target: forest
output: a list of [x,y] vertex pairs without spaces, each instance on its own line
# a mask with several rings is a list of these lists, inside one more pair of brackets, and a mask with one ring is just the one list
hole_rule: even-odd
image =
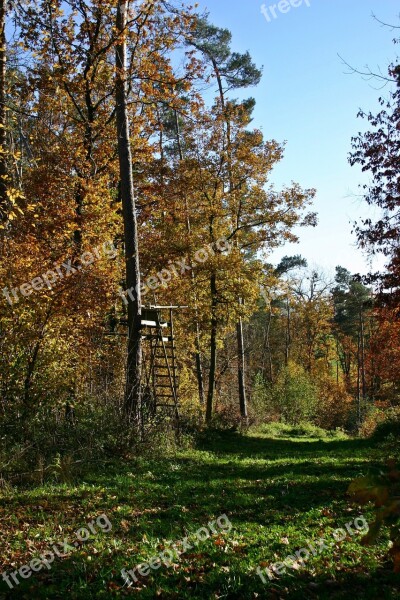
[[[238,53],[231,30],[214,25],[211,15],[195,5],[164,0],[0,0],[0,571],[0,598],[102,598],[132,596],[143,598],[349,598],[357,594],[370,598],[400,598],[400,479],[398,442],[400,430],[400,65],[393,45],[393,62],[374,75],[381,111],[358,113],[361,131],[348,140],[348,163],[368,175],[368,184],[360,183],[363,204],[374,211],[354,225],[354,241],[368,256],[383,256],[385,268],[367,274],[353,273],[339,263],[333,275],[318,266],[318,247],[313,264],[299,252],[273,261],[275,250],[300,241],[302,230],[317,228],[316,191],[292,180],[290,171],[285,186],[274,185],[274,171],[285,159],[285,141],[272,139],[257,123],[254,92],[265,73],[249,52]],[[386,26],[398,44],[398,25]],[[315,550],[318,539],[328,540],[326,549]]]

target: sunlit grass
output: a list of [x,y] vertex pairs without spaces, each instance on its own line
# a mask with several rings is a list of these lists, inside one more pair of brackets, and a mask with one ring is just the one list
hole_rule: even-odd
[[[372,516],[364,509],[349,504],[346,493],[349,482],[383,461],[382,451],[363,440],[349,439],[340,432],[330,436],[314,429],[302,430],[270,426],[245,435],[215,432],[204,437],[198,448],[163,457],[161,448],[157,458],[110,463],[73,484],[49,485],[29,490],[5,492],[0,497],[0,541],[2,570],[14,571],[55,543],[74,538],[75,532],[104,512],[114,525],[110,533],[100,532],[63,559],[55,559],[51,569],[34,574],[9,593],[6,583],[1,582],[0,598],[102,598],[130,596],[141,598],[328,598],[398,598],[396,576],[392,574],[387,552],[387,539],[384,535],[376,547],[367,548],[360,545],[360,536],[349,537],[309,560],[302,569],[289,571],[281,577],[264,585],[256,572],[257,567],[281,561],[310,541],[332,537],[333,531],[362,514]],[[125,586],[120,573],[152,558],[169,545],[189,535],[224,513],[228,514],[233,530],[217,534],[186,553],[170,567],[153,571],[130,588]]]

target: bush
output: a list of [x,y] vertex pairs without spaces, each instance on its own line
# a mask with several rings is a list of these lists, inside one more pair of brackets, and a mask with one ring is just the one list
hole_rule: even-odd
[[291,425],[297,425],[303,421],[310,421],[315,417],[318,401],[316,389],[311,380],[310,377],[302,367],[294,363],[289,363],[279,374],[275,385],[270,388],[269,402],[271,411],[279,413],[282,421]]
[[241,428],[242,424],[242,420],[239,408],[231,406],[224,406],[220,405],[222,406],[217,407],[213,415],[211,425],[212,429],[221,430],[237,431]]
[[280,421],[280,411],[271,400],[273,387],[269,383],[265,381],[261,373],[257,373],[255,377],[251,399],[248,409],[250,421],[255,423],[272,422]]
[[269,422],[280,421],[292,425],[296,425],[303,421],[308,421],[314,418],[318,402],[316,389],[306,371],[300,366],[294,363],[289,363],[289,365],[281,370],[275,383],[271,384],[263,380],[261,374],[256,375],[250,409],[251,417],[256,417],[255,421]]
[[358,433],[363,437],[368,437],[378,442],[382,441],[390,435],[394,435],[398,438],[400,435],[400,407],[390,408],[383,408],[371,407],[366,416]]
[[116,457],[128,458],[142,454],[156,454],[162,448],[164,453],[175,452],[180,444],[186,447],[193,443],[189,430],[183,430],[178,438],[174,420],[163,416],[145,424],[144,438],[125,420],[117,405],[105,404],[88,398],[86,403],[79,404],[76,410],[76,419],[73,423],[66,421],[61,411],[40,409],[32,419],[7,420],[3,418],[0,422],[0,480],[14,484],[40,485],[46,482],[69,482],[77,480],[83,476],[93,462],[112,460]]
[[343,383],[338,383],[327,375],[316,376],[315,384],[317,388],[318,402],[316,413],[315,423],[322,428],[331,430],[339,428],[347,428],[351,422],[352,412],[354,404],[354,400],[352,396],[348,394]]
[[398,409],[390,409],[386,412],[384,420],[377,424],[373,433],[371,437],[373,440],[378,442],[383,441],[390,436],[392,436],[399,440],[400,436],[400,413]]

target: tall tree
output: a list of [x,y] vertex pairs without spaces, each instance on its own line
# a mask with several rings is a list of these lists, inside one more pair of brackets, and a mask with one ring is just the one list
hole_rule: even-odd
[[7,0],[0,0],[0,222],[4,222],[7,217],[7,207],[8,203],[7,196],[7,166],[6,157],[7,153],[6,142],[6,58],[7,54],[6,43],[6,28],[7,6]]
[[336,285],[332,292],[335,311],[334,321],[336,325],[336,332],[338,347],[341,351],[339,358],[348,383],[350,386],[351,368],[352,359],[356,360],[356,391],[358,418],[360,424],[367,395],[366,358],[366,328],[373,304],[371,291],[354,277],[345,269],[341,267],[336,267]]
[[142,359],[141,334],[141,296],[139,250],[137,215],[133,178],[129,115],[128,110],[127,51],[126,37],[127,33],[127,2],[123,0],[118,0],[117,8],[116,29],[119,37],[116,47],[116,81],[115,85],[116,105],[116,117],[121,190],[121,197],[123,210],[126,272],[126,282],[128,290],[135,290],[136,294],[130,294],[128,298],[128,341],[127,374],[125,401],[127,412],[136,423],[140,417],[141,403],[141,381]]
[[[228,91],[256,85],[260,82],[261,72],[251,60],[249,53],[241,54],[232,52],[230,45],[232,36],[228,30],[218,28],[212,25],[205,19],[200,19],[197,24],[197,28],[190,42],[195,47],[210,61],[218,85],[220,105],[226,128],[224,134],[226,138],[223,150],[226,154],[227,164],[227,176],[230,195],[234,193],[234,182],[232,170],[232,150],[231,127],[231,103],[227,103],[226,96]],[[240,412],[243,418],[247,420],[247,405],[245,375],[245,349],[243,335],[243,317],[239,314],[236,330],[237,334],[238,364],[238,383]],[[212,349],[212,355],[208,393],[208,404],[212,406],[215,383],[215,370],[216,352]],[[240,306],[243,302],[241,296],[238,300]],[[211,288],[214,289],[215,285],[211,281]],[[215,345],[216,339],[211,343]]]
[[[290,274],[291,271],[301,268],[307,268],[307,261],[299,255],[290,257],[286,256],[282,258],[275,270],[275,275],[279,278]],[[290,357],[291,337],[291,314],[290,291],[290,286],[288,281],[286,281],[286,286],[284,306],[286,326],[285,329],[285,365],[288,366]]]

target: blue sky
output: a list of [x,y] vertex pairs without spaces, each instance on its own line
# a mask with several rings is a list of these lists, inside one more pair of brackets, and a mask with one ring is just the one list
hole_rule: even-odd
[[[370,262],[355,246],[355,236],[351,234],[353,222],[363,216],[377,214],[362,201],[358,187],[366,178],[357,167],[350,167],[347,160],[351,147],[351,137],[367,127],[357,116],[359,108],[377,113],[379,96],[388,94],[388,89],[380,91],[377,82],[368,81],[357,75],[346,74],[348,70],[339,59],[338,53],[350,64],[361,69],[366,65],[385,71],[387,65],[395,60],[397,48],[393,43],[394,32],[379,25],[372,17],[372,13],[387,23],[399,24],[400,7],[398,0],[309,0],[310,8],[304,3],[284,14],[277,11],[278,18],[267,21],[261,12],[262,0],[199,0],[199,7],[210,11],[210,21],[216,25],[230,29],[233,35],[233,49],[242,52],[248,50],[257,64],[265,66],[261,85],[245,94],[255,96],[257,102],[254,125],[262,128],[266,138],[287,141],[285,157],[274,173],[273,180],[277,187],[295,180],[305,187],[314,187],[318,191],[314,209],[319,213],[319,226],[315,229],[303,229],[299,231],[301,239],[298,245],[286,245],[273,254],[273,263],[285,255],[301,253],[312,264],[330,273],[338,263],[353,272],[368,272]],[[264,0],[267,7],[278,3]],[[376,261],[373,266],[379,266],[382,262]]]

